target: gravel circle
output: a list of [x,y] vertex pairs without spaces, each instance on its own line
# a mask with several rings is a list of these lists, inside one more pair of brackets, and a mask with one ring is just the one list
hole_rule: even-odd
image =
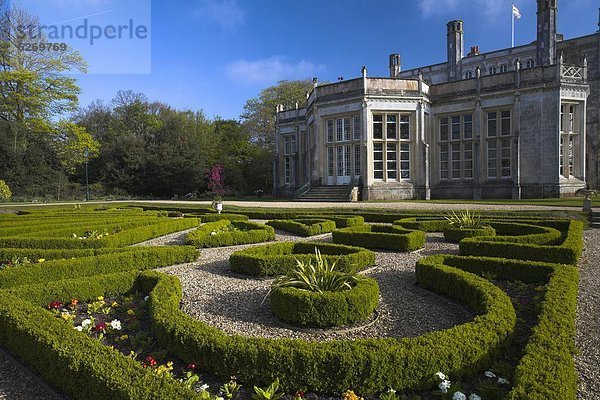
[[[422,250],[411,253],[377,252],[376,267],[369,270],[367,275],[376,279],[380,286],[381,297],[378,309],[379,318],[374,324],[363,329],[349,332],[326,331],[322,333],[309,333],[288,329],[272,315],[267,300],[263,302],[273,280],[246,278],[230,273],[227,259],[235,251],[256,245],[233,246],[224,248],[204,249],[198,262],[162,269],[180,278],[183,290],[182,310],[191,316],[227,333],[253,337],[305,339],[311,341],[389,337],[401,338],[418,336],[431,331],[445,329],[471,320],[475,315],[463,306],[416,286],[414,267],[418,259],[433,254],[457,254],[457,245],[444,242],[442,233],[428,234],[426,247]],[[277,240],[316,240],[331,241],[331,234],[307,238],[277,232]]]
[[580,276],[577,312],[578,316],[577,321],[576,345],[578,349],[578,353],[575,358],[576,367],[580,377],[578,398],[585,400],[595,400],[600,399],[600,279],[600,233],[600,229],[589,229],[584,232],[584,251],[579,264]]

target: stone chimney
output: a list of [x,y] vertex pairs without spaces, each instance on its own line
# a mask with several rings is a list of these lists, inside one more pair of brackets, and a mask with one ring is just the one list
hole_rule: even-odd
[[557,24],[557,0],[537,0],[537,65],[551,65],[555,63],[556,59]]
[[448,80],[455,80],[461,77],[460,68],[460,63],[463,57],[464,51],[464,41],[463,20],[455,20],[447,23],[447,42],[448,64]]
[[472,46],[470,51],[467,55],[467,57],[475,56],[480,54],[480,50],[479,46]]
[[389,62],[390,78],[395,78],[399,77],[401,70],[401,56],[398,54],[390,54],[389,57]]

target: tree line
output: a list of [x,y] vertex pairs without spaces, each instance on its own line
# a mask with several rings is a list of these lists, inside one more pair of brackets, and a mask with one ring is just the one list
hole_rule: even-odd
[[247,195],[259,191],[271,192],[275,136],[275,111],[278,104],[292,105],[303,100],[312,86],[309,81],[284,81],[265,89],[255,98],[248,100],[238,120],[208,119],[202,110],[179,110],[159,101],[149,100],[144,94],[121,89],[109,103],[98,100],[81,109],[77,101],[80,91],[76,79],[64,73],[71,71],[86,71],[87,65],[79,53],[71,49],[61,52],[43,52],[23,51],[23,43],[32,39],[19,33],[18,26],[33,26],[38,20],[21,9],[10,7],[0,17],[0,179],[7,183],[15,199],[40,199],[50,200],[81,199],[85,192],[85,167],[87,163],[91,197],[122,197],[126,196],[168,198],[188,195],[201,196],[210,194],[208,171],[218,165],[222,170],[226,195]]

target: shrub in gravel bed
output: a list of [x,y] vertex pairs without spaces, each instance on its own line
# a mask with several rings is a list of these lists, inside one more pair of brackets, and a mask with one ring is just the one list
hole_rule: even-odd
[[[572,220],[567,222],[547,222],[545,229],[552,229],[546,233],[517,236],[505,236],[468,238],[460,241],[460,254],[465,255],[470,255],[496,257],[528,260],[567,264],[577,264],[583,248],[583,241],[582,236],[584,225],[581,221]],[[551,241],[547,244],[539,244],[535,242],[543,241],[544,237],[548,240],[556,236],[556,228],[561,228],[558,241]],[[490,223],[496,230],[498,235],[502,233],[502,228],[506,228],[509,224]],[[527,242],[533,235],[535,239],[534,243]]]
[[73,399],[113,399],[117,400],[144,399],[202,399],[202,397],[166,375],[159,376],[153,369],[143,368],[140,363],[99,341],[74,330],[72,323],[67,323],[41,307],[57,299],[67,303],[73,298],[88,300],[111,293],[128,293],[138,286],[137,273],[130,272],[113,275],[104,275],[87,279],[68,280],[33,286],[24,286],[8,291],[0,290],[0,345],[37,373],[46,381]]
[[322,328],[331,327],[339,327],[363,321],[369,318],[375,310],[379,301],[379,288],[376,280],[369,278],[365,278],[358,281],[355,286],[348,290],[333,292],[327,291],[320,293],[294,288],[278,288],[272,291],[269,296],[270,308],[278,319],[291,325],[305,327],[305,326]]
[[576,399],[578,378],[573,359],[576,350],[574,346],[578,284],[578,269],[572,266],[539,262],[480,257],[470,257],[439,255],[420,260],[418,264],[443,264],[477,274],[491,274],[502,280],[516,280],[527,283],[546,284],[546,289],[542,303],[537,325],[533,328],[522,357],[516,368],[513,387],[507,398],[511,400],[531,399],[536,400],[553,400]]
[[215,247],[237,245],[255,243],[269,241],[275,239],[275,233],[272,227],[259,223],[239,221],[232,221],[225,219],[204,224],[194,231],[187,234],[186,244],[198,247]]
[[424,247],[425,243],[425,233],[421,231],[414,231],[403,228],[399,226],[382,226],[365,224],[361,225],[339,229],[332,233],[333,242],[337,243],[364,247],[368,248],[389,250],[403,252],[414,251]]
[[250,338],[227,334],[183,313],[179,307],[182,296],[180,284],[176,277],[164,275],[155,278],[155,287],[150,291],[149,306],[153,329],[159,344],[187,362],[202,359],[207,367],[219,377],[226,379],[233,373],[241,381],[257,385],[270,384],[276,375],[285,390],[301,388],[319,393],[339,393],[350,387],[364,395],[371,395],[391,386],[397,390],[428,389],[434,384],[434,373],[441,371],[458,378],[476,373],[481,369],[487,367],[506,343],[515,326],[516,316],[510,300],[501,290],[491,283],[472,274],[450,267],[432,264],[420,267],[420,283],[441,294],[466,303],[479,315],[472,322],[413,338],[400,339],[338,340],[323,342],[307,342],[300,340]]
[[22,285],[27,285],[80,277],[114,273],[135,270],[142,270],[167,266],[182,263],[195,261],[198,257],[198,251],[192,246],[181,246],[173,247],[166,247],[130,248],[125,251],[66,260],[56,260],[33,264],[15,268],[8,268],[0,271],[0,289]]
[[201,214],[200,217],[203,222],[213,222],[221,220],[238,221],[247,221],[249,218],[245,215],[240,214],[222,213],[221,214],[215,213],[209,213],[205,214]]
[[329,263],[336,262],[336,269],[341,272],[356,272],[374,264],[376,254],[363,248],[320,242],[281,242],[240,250],[233,253],[229,259],[230,268],[235,272],[242,274],[260,277],[269,276],[283,275],[294,269],[298,261],[306,262],[315,260],[315,248],[319,250],[322,255]]
[[88,257],[102,254],[115,253],[131,250],[128,248],[108,248],[86,249],[42,249],[20,248],[0,248],[0,259],[10,259],[14,257],[26,257],[31,260],[43,259],[48,260],[69,259],[83,257]]
[[443,232],[445,240],[452,243],[459,243],[463,239],[471,237],[490,236],[495,236],[495,229],[490,226],[479,228],[468,229],[454,228],[449,226],[445,228]]
[[267,222],[267,225],[271,226],[274,228],[297,234],[303,236],[313,236],[331,232],[336,229],[336,224],[334,221],[326,219],[303,219],[285,220],[272,220]]

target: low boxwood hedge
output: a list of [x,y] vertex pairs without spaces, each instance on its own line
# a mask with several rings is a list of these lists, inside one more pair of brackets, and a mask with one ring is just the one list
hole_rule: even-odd
[[297,260],[305,262],[316,260],[315,248],[319,250],[324,259],[331,263],[336,262],[336,269],[341,272],[356,272],[374,264],[376,255],[371,251],[362,248],[319,242],[280,242],[237,251],[232,254],[229,259],[230,268],[237,273],[260,277],[269,276],[284,275],[296,267]]
[[275,232],[272,227],[259,223],[240,221],[232,221],[225,219],[204,224],[187,235],[186,244],[198,247],[216,247],[256,243],[275,240]]
[[207,213],[205,214],[200,214],[200,218],[201,218],[203,222],[213,222],[221,220],[238,221],[247,221],[249,218],[245,215],[240,214],[224,213],[219,214],[217,213]]
[[491,236],[495,236],[496,232],[495,229],[490,226],[486,226],[479,228],[464,229],[448,226],[443,230],[445,240],[452,243],[459,243],[463,239],[470,237]]
[[553,400],[576,399],[578,378],[573,359],[575,348],[574,344],[578,285],[578,272],[575,266],[528,261],[481,257],[470,257],[439,255],[420,260],[419,264],[447,265],[477,274],[492,274],[502,280],[517,280],[527,283],[537,283],[546,287],[538,319],[537,325],[533,327],[522,357],[516,368],[512,391],[511,389],[506,399],[515,400],[529,399],[534,400]]
[[66,260],[55,260],[12,268],[8,268],[0,271],[0,288],[5,288],[17,286],[34,284],[72,278],[114,273],[135,270],[142,270],[195,261],[200,253],[192,246],[171,246],[169,247],[142,247],[130,248],[125,251]]
[[279,288],[271,291],[269,299],[271,309],[275,316],[283,322],[294,326],[323,328],[332,327],[339,327],[363,321],[369,318],[375,310],[379,301],[379,288],[376,280],[369,278],[363,278],[357,282],[355,286],[348,290],[318,293],[294,288]]
[[417,250],[424,247],[425,243],[425,233],[421,231],[414,231],[405,229],[399,226],[384,226],[363,224],[362,225],[339,229],[332,233],[333,242],[337,243],[364,247],[368,248],[390,250],[404,252]]
[[472,274],[448,266],[422,265],[417,276],[421,284],[439,293],[464,302],[479,314],[472,322],[413,338],[397,339],[337,340],[322,342],[308,342],[300,340],[251,338],[226,334],[186,315],[179,308],[182,295],[180,283],[175,276],[162,276],[156,279],[156,285],[150,293],[149,306],[153,330],[159,343],[184,360],[190,362],[201,359],[209,369],[223,379],[228,379],[233,373],[240,381],[260,385],[269,384],[278,376],[284,390],[301,388],[322,393],[339,393],[350,387],[362,394],[369,395],[391,387],[397,390],[428,389],[435,384],[434,373],[443,371],[456,379],[479,372],[494,360],[514,330],[516,318],[510,299],[498,288],[489,282]]
[[41,307],[54,300],[67,301],[74,297],[84,301],[89,301],[101,295],[127,293],[135,289],[138,284],[137,273],[112,274],[86,279],[69,280],[34,286],[24,286],[8,291],[0,290],[0,345],[37,373],[46,381],[73,399],[90,400],[101,400],[110,399],[123,400],[202,399],[199,395],[167,376],[159,377],[153,370],[144,368],[140,363],[95,339],[74,330],[72,324],[66,323]]
[[326,219],[316,219],[300,218],[302,219],[286,220],[271,220],[266,223],[274,228],[297,234],[303,236],[313,236],[331,232],[336,229],[336,224],[334,221]]
[[30,261],[34,261],[41,259],[49,260],[68,259],[83,257],[88,257],[103,254],[121,252],[131,250],[128,248],[107,248],[85,249],[41,249],[19,248],[2,248],[0,251],[0,260],[9,259],[16,257],[27,257]]
[[364,218],[359,215],[333,215],[324,214],[320,215],[309,215],[301,218],[316,219],[325,219],[330,220],[335,222],[336,228],[340,228],[347,227],[364,224]]
[[393,221],[393,224],[400,226],[407,229],[413,230],[417,230],[427,232],[443,232],[449,224],[448,220],[442,217],[409,217]]
[[[459,246],[461,255],[467,255],[484,256],[528,260],[567,264],[577,264],[583,248],[582,234],[584,225],[581,221],[572,220],[567,222],[558,223],[545,223],[548,225],[552,224],[556,228],[548,227],[554,229],[561,227],[566,228],[561,233],[561,237],[558,244],[535,244],[520,242],[509,242],[511,236],[504,236],[502,241],[490,237],[472,238],[468,238],[461,241]],[[512,237],[518,240],[523,237],[516,236]],[[498,225],[492,224],[498,230]]]

